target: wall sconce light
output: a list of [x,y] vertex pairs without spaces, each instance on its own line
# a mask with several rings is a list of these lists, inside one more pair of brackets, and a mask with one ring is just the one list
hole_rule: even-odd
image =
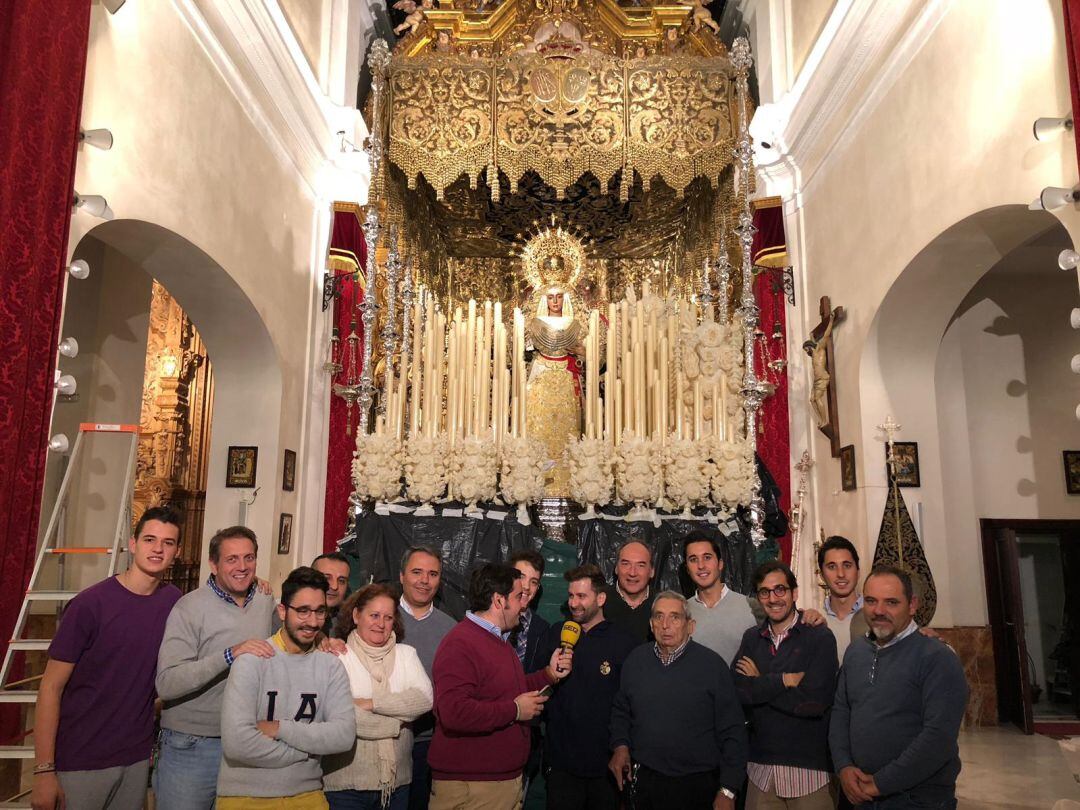
[[1070,318],[1070,323],[1073,329],[1077,329],[1080,330],[1080,307],[1071,309]]
[[90,275],[90,268],[88,262],[82,259],[75,259],[68,267],[68,271],[72,277],[78,280],[85,280]]
[[77,389],[77,382],[73,376],[69,375],[62,375],[55,381],[54,385],[59,394],[66,396],[70,396],[74,395]]
[[1058,266],[1063,270],[1070,270],[1075,269],[1080,262],[1080,253],[1070,249],[1065,249],[1059,253],[1058,260]]
[[75,358],[79,352],[79,345],[77,341],[74,337],[69,337],[62,340],[58,347],[58,350],[61,355],[68,358]]
[[103,128],[85,130],[80,129],[78,138],[80,142],[102,150],[110,150],[113,145],[113,136],[110,130]]
[[160,376],[163,378],[176,378],[179,364],[178,358],[170,352],[166,352],[161,355],[160,364]]
[[70,443],[68,437],[62,433],[58,433],[50,438],[48,445],[48,449],[53,452],[63,454],[67,453],[70,448]]
[[82,195],[76,192],[73,201],[73,205],[84,210],[93,216],[104,219],[111,219],[113,214],[108,205],[106,198],[100,195]]
[[108,10],[110,14],[116,14],[123,5],[125,4],[126,0],[101,0],[101,4]]
[[1047,187],[1042,190],[1039,197],[1029,205],[1029,210],[1042,210],[1051,211],[1076,202],[1080,199],[1080,190],[1060,187]]
[[1072,357],[1070,362],[1071,370],[1075,373],[1080,374],[1080,353]]
[[1046,141],[1069,132],[1073,131],[1074,124],[1072,115],[1062,118],[1037,118],[1033,125],[1033,132],[1034,138],[1038,141]]

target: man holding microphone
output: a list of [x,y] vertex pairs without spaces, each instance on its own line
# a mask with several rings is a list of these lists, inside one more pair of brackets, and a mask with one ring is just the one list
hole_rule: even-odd
[[573,621],[558,623],[550,628],[540,648],[540,661],[548,659],[562,645],[573,646],[573,671],[555,690],[545,709],[545,757],[547,810],[618,810],[619,797],[614,780],[607,767],[610,754],[608,727],[613,699],[618,690],[623,662],[638,642],[631,634],[605,619],[603,608],[607,597],[604,578],[598,566],[588,564],[573,569],[563,574],[568,583],[568,605]]

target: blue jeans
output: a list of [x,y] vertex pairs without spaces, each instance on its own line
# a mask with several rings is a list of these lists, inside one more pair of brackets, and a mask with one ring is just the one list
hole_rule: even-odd
[[157,810],[212,810],[216,799],[216,786],[222,753],[221,738],[192,735],[162,728],[160,739],[160,752],[153,779]]
[[[344,790],[342,791],[327,791],[325,794],[330,810],[382,810],[380,790]],[[392,792],[388,806],[388,810],[405,810],[408,806],[410,785],[403,785]]]
[[412,756],[412,776],[411,789],[409,793],[408,810],[428,810],[431,785],[431,776],[427,758],[431,742],[431,738],[414,741]]

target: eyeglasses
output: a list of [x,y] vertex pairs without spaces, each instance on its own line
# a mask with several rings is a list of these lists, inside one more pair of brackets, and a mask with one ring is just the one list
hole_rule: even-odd
[[757,590],[756,594],[759,601],[763,601],[772,594],[779,598],[785,597],[791,589],[787,585],[780,584],[771,589],[767,588],[761,588]]
[[319,619],[325,619],[329,612],[328,608],[322,607],[314,609],[305,606],[297,608],[290,605],[286,605],[287,610],[294,610],[300,619],[306,619],[314,614]]

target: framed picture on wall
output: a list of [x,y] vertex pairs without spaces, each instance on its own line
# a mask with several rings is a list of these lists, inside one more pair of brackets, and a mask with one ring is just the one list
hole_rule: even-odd
[[1076,494],[1080,495],[1080,451],[1063,451],[1066,488],[1067,494]]
[[856,463],[854,449],[854,445],[848,445],[840,448],[841,482],[843,491],[852,491],[857,489],[857,482]]
[[[899,487],[921,487],[917,442],[898,442],[893,445],[897,465],[896,470],[896,479]],[[889,447],[886,442],[885,447],[887,466]]]
[[283,491],[294,491],[295,487],[296,465],[296,455],[295,451],[286,449],[284,452],[284,457],[282,487]]
[[279,521],[279,537],[277,551],[278,554],[288,554],[291,547],[291,538],[293,522],[293,514],[281,513]]
[[230,446],[228,450],[226,487],[239,488],[250,488],[255,487],[256,481],[258,448],[253,446]]

